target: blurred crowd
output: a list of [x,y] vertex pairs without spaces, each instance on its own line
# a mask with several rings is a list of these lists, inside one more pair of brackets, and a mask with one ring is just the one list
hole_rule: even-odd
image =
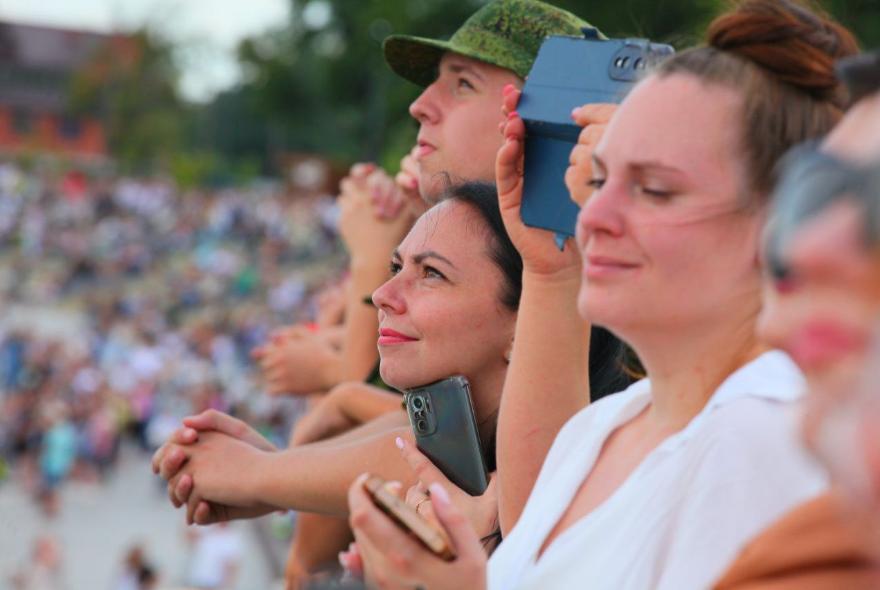
[[[391,34],[382,45],[388,67],[423,89],[409,109],[420,130],[397,173],[367,162],[356,164],[339,184],[338,213],[327,196],[290,197],[271,189],[181,193],[162,180],[91,183],[74,174],[54,184],[10,166],[0,169],[1,303],[7,310],[0,349],[4,454],[49,515],[56,511],[55,489],[71,476],[100,479],[113,464],[125,435],[152,454],[151,467],[187,524],[218,525],[193,533],[195,587],[221,587],[241,562],[241,544],[227,521],[298,511],[284,574],[288,590],[336,585],[398,590],[578,588],[762,590],[880,588],[880,405],[876,400],[880,231],[880,53],[862,53],[853,34],[827,14],[798,0],[740,0],[708,25],[704,43],[654,63],[630,40],[605,40],[585,19],[539,0],[492,0],[477,10],[447,41]],[[577,83],[606,85],[629,62],[637,82],[616,88],[621,104],[543,95],[533,85],[558,64],[540,65],[539,47],[555,34],[603,66]],[[545,151],[541,129],[555,118],[528,112],[542,100],[571,120],[564,151]],[[133,549],[125,572],[142,589],[155,583],[149,562]],[[549,217],[567,208],[574,237],[528,212],[530,206]],[[35,547],[34,561],[53,563],[51,543]],[[288,407],[274,395],[294,396]]]
[[0,304],[6,312],[0,328],[0,478],[17,476],[49,515],[57,511],[56,490],[69,476],[96,481],[106,476],[118,456],[121,441],[129,436],[144,451],[158,446],[184,415],[212,408],[249,417],[270,438],[282,440],[289,418],[278,403],[260,395],[251,352],[276,325],[306,321],[314,315],[313,293],[340,271],[334,199],[318,194],[293,195],[276,186],[182,192],[167,180],[112,179],[90,181],[77,173],[59,177],[8,163],[0,165]]

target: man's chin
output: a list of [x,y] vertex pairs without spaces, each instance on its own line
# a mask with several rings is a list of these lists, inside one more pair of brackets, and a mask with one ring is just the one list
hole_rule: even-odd
[[439,203],[443,198],[447,187],[445,183],[442,183],[436,180],[423,180],[420,181],[419,189],[422,200],[430,207]]

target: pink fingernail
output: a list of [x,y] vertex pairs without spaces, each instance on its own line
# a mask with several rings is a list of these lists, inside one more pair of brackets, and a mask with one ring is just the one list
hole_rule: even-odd
[[400,437],[396,437],[395,440],[395,444],[397,448],[403,450],[405,445],[405,444],[404,440]]
[[572,109],[571,113],[571,117],[574,118],[577,116],[579,109],[579,107],[576,107]]
[[446,505],[450,505],[450,499],[447,492],[444,487],[438,483],[434,483],[429,486],[430,494],[432,498],[436,497],[442,504]]

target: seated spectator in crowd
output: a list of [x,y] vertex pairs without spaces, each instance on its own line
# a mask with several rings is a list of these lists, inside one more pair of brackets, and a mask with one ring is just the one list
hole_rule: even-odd
[[817,152],[804,150],[788,166],[774,205],[785,225],[770,233],[768,258],[774,273],[769,283],[760,329],[765,338],[788,352],[804,371],[809,385],[807,418],[804,431],[808,444],[829,470],[836,488],[795,508],[749,544],[715,587],[719,590],[872,589],[880,587],[880,401],[877,388],[880,305],[880,263],[876,232],[880,221],[880,91],[880,54],[848,59],[845,75],[876,81],[872,94],[858,101]]
[[[515,344],[499,418],[499,515],[512,529],[488,563],[459,508],[449,502],[451,485],[432,484],[430,499],[439,520],[447,526],[460,556],[450,564],[439,560],[400,531],[365,495],[359,478],[350,490],[351,520],[367,579],[379,587],[566,588],[587,584],[596,588],[705,588],[715,581],[746,541],[790,509],[824,490],[827,481],[796,442],[796,416],[804,376],[784,353],[766,348],[756,337],[755,324],[761,308],[760,236],[776,160],[793,145],[826,134],[843,113],[843,92],[834,75],[833,61],[857,51],[853,36],[828,18],[790,1],[750,0],[714,20],[709,29],[707,45],[670,57],[632,91],[615,114],[594,152],[591,183],[596,189],[580,211],[577,242],[584,261],[578,307],[583,317],[610,329],[635,349],[649,378],[580,411],[559,431],[521,515],[505,505],[506,484],[531,477],[505,448],[514,437],[524,438],[545,418],[535,407],[570,406],[571,389],[533,387],[529,397],[509,394],[512,380],[547,370],[520,350],[556,335],[535,329],[526,337],[519,325],[539,301],[530,300],[525,273]],[[507,126],[507,142],[499,153],[498,186],[504,212],[519,205],[522,121],[514,115]],[[520,232],[509,224],[507,229],[522,255],[525,271],[541,266]]]

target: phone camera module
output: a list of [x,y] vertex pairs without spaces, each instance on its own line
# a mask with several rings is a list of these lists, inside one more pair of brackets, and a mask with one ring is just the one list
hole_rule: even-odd
[[414,409],[419,410],[421,410],[424,406],[424,400],[420,397],[414,397],[412,401],[412,405]]
[[425,432],[427,429],[427,421],[423,419],[421,419],[416,421],[416,427],[419,432]]

